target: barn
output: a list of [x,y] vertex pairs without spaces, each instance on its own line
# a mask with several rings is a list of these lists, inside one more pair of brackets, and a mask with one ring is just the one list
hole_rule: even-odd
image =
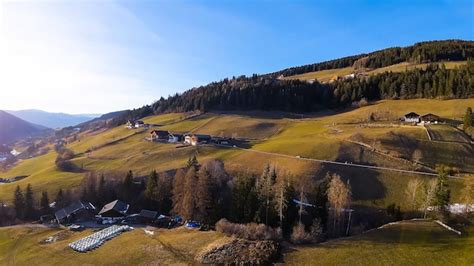
[[65,223],[69,223],[89,221],[94,219],[96,208],[89,202],[75,201],[66,207],[56,211],[54,215],[59,224]]
[[129,208],[129,204],[127,204],[119,200],[115,200],[115,201],[109,203],[104,206],[99,213],[100,217],[116,218],[125,217],[127,212]]
[[427,113],[429,114],[426,114],[422,116],[421,117],[421,122],[428,123],[438,123],[440,121],[440,117],[431,113]]

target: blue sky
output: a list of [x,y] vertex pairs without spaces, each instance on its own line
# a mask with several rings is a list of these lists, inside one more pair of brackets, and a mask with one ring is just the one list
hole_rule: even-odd
[[322,61],[394,46],[406,46],[420,41],[455,38],[473,40],[474,1],[453,0],[447,1],[279,1],[141,1],[81,0],[23,1],[2,1],[0,13],[0,43],[1,53],[0,72],[4,78],[0,79],[0,109],[23,109],[32,108],[73,113],[101,113],[148,104],[159,98],[216,80],[235,75],[272,72],[283,68]]

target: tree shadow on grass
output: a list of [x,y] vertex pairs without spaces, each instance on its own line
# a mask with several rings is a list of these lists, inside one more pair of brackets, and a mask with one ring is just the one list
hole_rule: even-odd
[[378,178],[380,173],[375,170],[350,166],[350,163],[366,165],[375,165],[364,158],[364,149],[354,149],[353,146],[342,144],[339,150],[336,161],[341,162],[347,162],[347,165],[338,165],[323,163],[317,174],[317,178],[324,178],[329,173],[335,173],[341,176],[342,180],[350,183],[352,191],[352,199],[356,201],[361,200],[374,200],[383,199],[386,194],[386,189],[383,183]]

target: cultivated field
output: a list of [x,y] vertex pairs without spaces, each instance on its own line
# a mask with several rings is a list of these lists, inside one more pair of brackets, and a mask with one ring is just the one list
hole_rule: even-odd
[[443,228],[439,225],[429,221],[407,221],[392,225],[363,234],[345,239],[334,240],[318,245],[291,248],[284,258],[284,262],[291,265],[410,265],[471,265],[474,261],[474,227],[470,228],[467,235],[461,237]]

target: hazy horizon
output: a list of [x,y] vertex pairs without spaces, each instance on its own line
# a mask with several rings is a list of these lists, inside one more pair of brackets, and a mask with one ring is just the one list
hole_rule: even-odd
[[53,0],[49,1],[5,1],[0,4],[1,52],[0,69],[3,77],[0,81],[0,109],[15,110],[32,109],[73,114],[105,113],[139,107],[163,97],[227,77],[266,73],[289,67],[318,62],[395,46],[404,46],[423,41],[446,39],[473,40],[472,1],[385,1],[376,3],[369,1],[323,1],[316,3],[309,1],[278,1],[278,6],[270,1],[253,2],[243,1],[228,2],[200,1],[65,1]]

